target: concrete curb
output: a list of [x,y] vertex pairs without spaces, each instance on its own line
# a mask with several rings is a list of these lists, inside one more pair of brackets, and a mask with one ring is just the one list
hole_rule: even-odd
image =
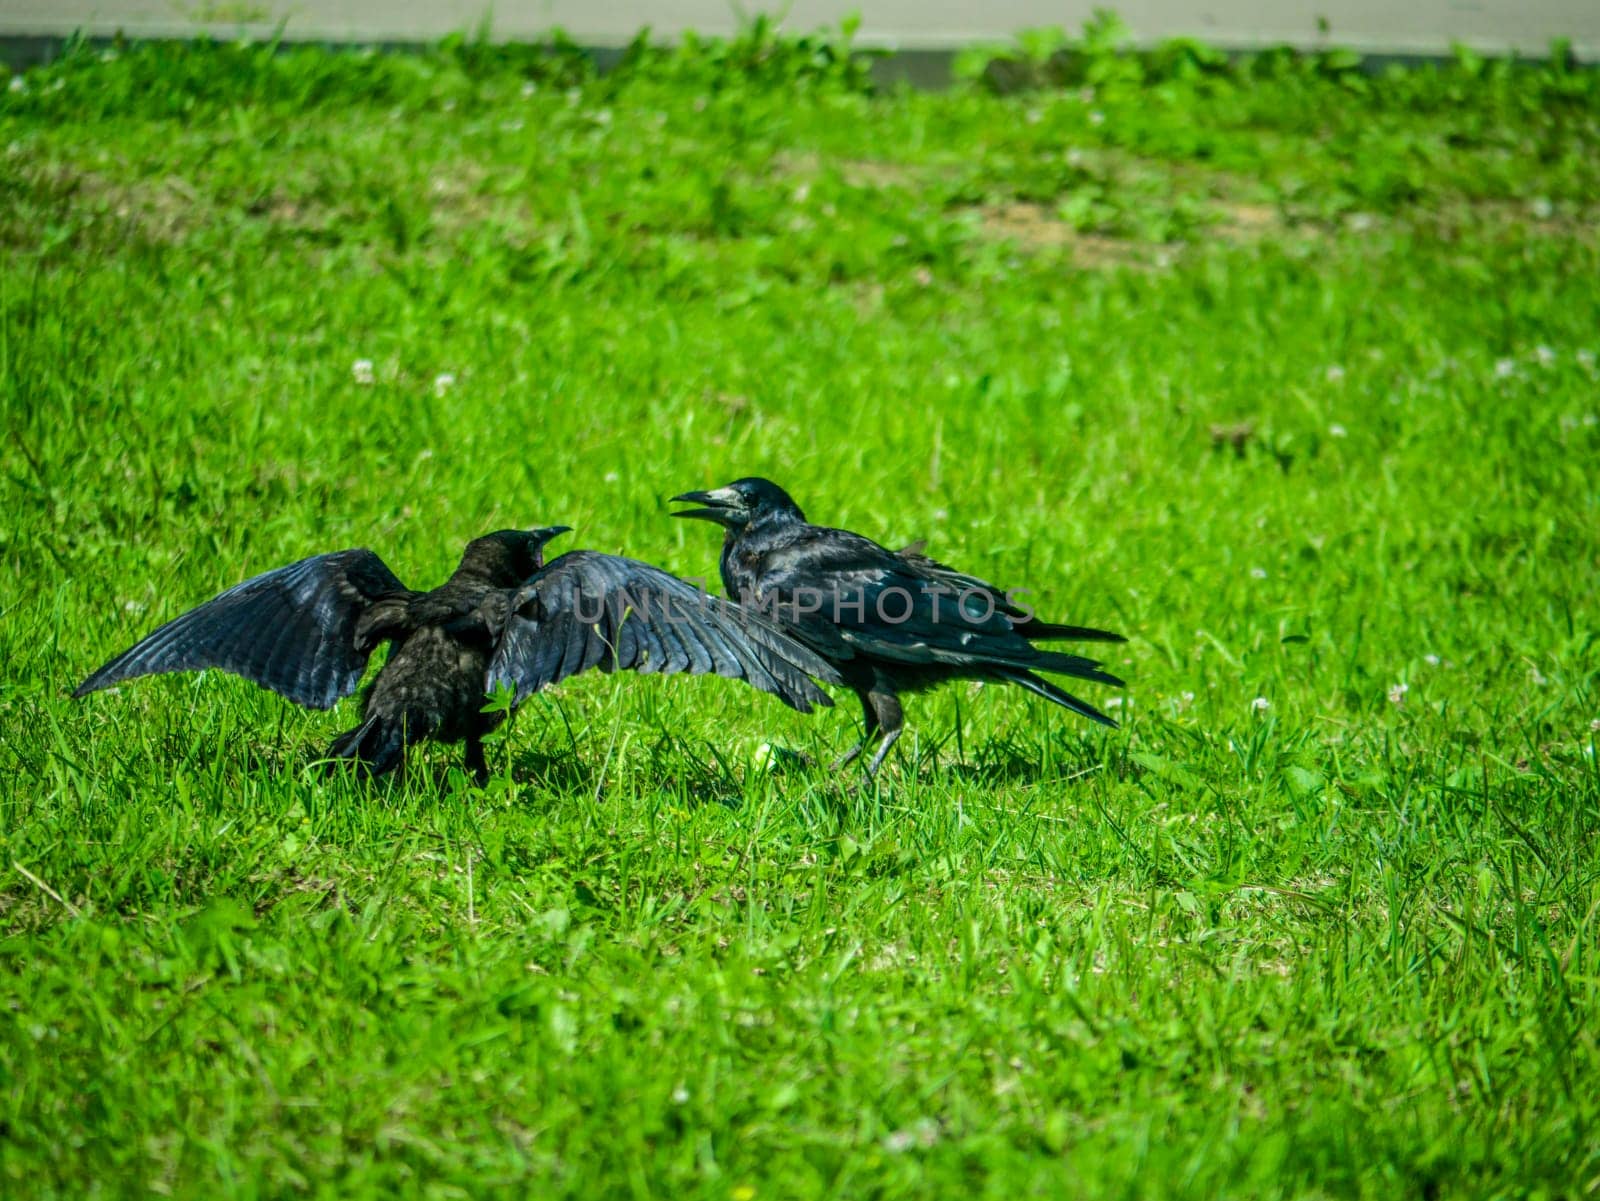
[[[858,39],[854,47],[872,55],[871,76],[880,87],[904,84],[920,90],[938,90],[952,85],[952,66],[961,50],[952,48],[891,48],[869,45]],[[1374,74],[1392,66],[1418,66],[1453,62],[1453,54],[1446,51],[1376,49],[1333,43],[1311,45],[1242,39],[1207,43],[1235,58],[1288,45],[1303,52],[1330,49],[1352,50],[1362,56],[1361,70]],[[0,33],[0,64],[14,71],[32,68],[60,57],[75,35],[56,33]],[[387,53],[418,53],[438,44],[438,39],[358,40],[284,36],[280,45],[289,48],[313,45],[331,49],[370,48]],[[81,40],[100,49],[121,42],[180,40],[211,35],[221,42],[238,36],[204,32],[125,38],[117,34],[90,33]],[[623,58],[623,45],[577,41],[577,47],[592,58],[599,73],[606,73]],[[1573,49],[1572,62],[1590,68],[1600,65],[1600,48]],[[1512,57],[1525,62],[1548,62],[1548,50],[1535,55],[1503,50],[1483,52],[1486,57]],[[275,31],[268,29],[258,35],[244,35],[255,42],[272,42]],[[998,38],[975,41],[973,45],[1005,46],[1009,39]],[[524,39],[494,38],[498,41],[516,41]],[[1155,45],[1154,41],[1135,44]]]

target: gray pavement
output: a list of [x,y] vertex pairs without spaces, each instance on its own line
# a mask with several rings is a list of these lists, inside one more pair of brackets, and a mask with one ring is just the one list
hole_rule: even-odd
[[[126,33],[131,36],[185,36],[204,31],[219,36],[270,36],[280,21],[291,39],[367,42],[417,42],[477,27],[488,12],[494,37],[527,39],[559,26],[583,45],[610,46],[628,42],[643,26],[668,39],[687,29],[722,35],[737,29],[741,12],[783,14],[783,28],[808,33],[859,12],[861,44],[909,50],[940,50],[1008,39],[1017,30],[1047,25],[1078,29],[1103,0],[794,0],[781,6],[756,0],[736,5],[723,0],[465,0],[0,0],[0,36]],[[1307,47],[1328,44],[1398,55],[1444,54],[1455,41],[1486,51],[1543,54],[1554,37],[1569,38],[1582,59],[1600,60],[1600,0],[1122,0],[1111,5],[1142,40],[1189,34],[1228,49],[1287,43]]]

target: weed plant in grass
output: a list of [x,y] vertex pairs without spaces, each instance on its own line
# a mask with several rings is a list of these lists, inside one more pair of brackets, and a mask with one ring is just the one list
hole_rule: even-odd
[[[451,44],[415,57],[200,44],[82,48],[0,90],[0,572],[0,1186],[7,1196],[811,1195],[1576,1196],[1600,1188],[1597,682],[1600,84],[1590,73],[1479,61],[1375,75],[1285,53],[1230,65],[1193,46],[1134,54],[1101,29],[1082,43],[1030,42],[945,94],[874,90],[844,41],[749,39],[635,51],[603,78],[570,51]],[[584,544],[714,578],[715,546],[668,518],[667,496],[738,474],[768,474],[807,499],[809,514],[1031,589],[1041,613],[1132,633],[1111,666],[1132,683],[1111,733],[1008,690],[955,687],[927,696],[878,786],[857,791],[762,744],[827,760],[854,741],[852,705],[808,720],[726,682],[583,677],[529,706],[489,755],[497,777],[482,791],[429,751],[405,781],[370,790],[307,769],[349,712],[310,715],[228,676],[168,677],[74,704],[65,693],[110,652],[237,579],[328,547],[367,545],[431,578],[473,534],[504,525],[572,523]]]

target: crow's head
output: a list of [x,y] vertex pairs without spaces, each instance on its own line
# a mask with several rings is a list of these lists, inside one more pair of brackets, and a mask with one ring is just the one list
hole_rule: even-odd
[[758,477],[746,477],[721,488],[708,491],[690,492],[672,498],[673,503],[686,503],[703,506],[673,514],[678,517],[698,518],[715,522],[731,530],[737,530],[770,517],[780,517],[803,521],[805,516],[788,494],[774,482]]
[[572,528],[558,525],[524,530],[512,529],[499,530],[476,539],[469,543],[463,555],[460,570],[487,579],[498,587],[515,587],[544,566],[543,547],[550,540]]

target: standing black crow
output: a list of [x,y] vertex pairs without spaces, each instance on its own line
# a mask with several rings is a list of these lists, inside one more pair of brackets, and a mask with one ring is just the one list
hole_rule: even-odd
[[903,729],[900,692],[920,690],[954,677],[1012,682],[1088,718],[1114,728],[1116,723],[1097,709],[1033,673],[1040,670],[1118,686],[1124,683],[1089,658],[1034,647],[1037,640],[1125,641],[1122,636],[1097,629],[1045,623],[988,582],[946,567],[911,548],[896,553],[856,533],[808,524],[800,508],[780,486],[761,478],[746,478],[712,491],[686,493],[672,499],[700,507],[674,515],[710,520],[725,528],[720,570],[726,592],[742,604],[766,615],[832,664],[862,701],[866,727],[863,739],[834,766],[848,764],[880,730],[883,738],[866,771],[873,775]]
[[76,697],[146,674],[216,668],[235,673],[304,706],[324,710],[356,691],[373,649],[388,640],[394,649],[365,694],[361,723],[333,741],[328,758],[361,762],[376,776],[401,765],[407,745],[426,739],[466,743],[465,764],[480,782],[488,778],[482,740],[506,715],[483,712],[486,693],[509,684],[518,702],[538,689],[590,668],[721,675],[744,680],[803,712],[832,702],[808,677],[837,678],[827,664],[769,624],[705,594],[666,572],[635,560],[588,551],[572,551],[544,564],[542,545],[571,527],[557,526],[528,530],[502,530],[471,541],[450,580],[430,592],[409,591],[371,550],[359,549],[315,556],[253,578],[167,624],[90,676],[72,693]]

